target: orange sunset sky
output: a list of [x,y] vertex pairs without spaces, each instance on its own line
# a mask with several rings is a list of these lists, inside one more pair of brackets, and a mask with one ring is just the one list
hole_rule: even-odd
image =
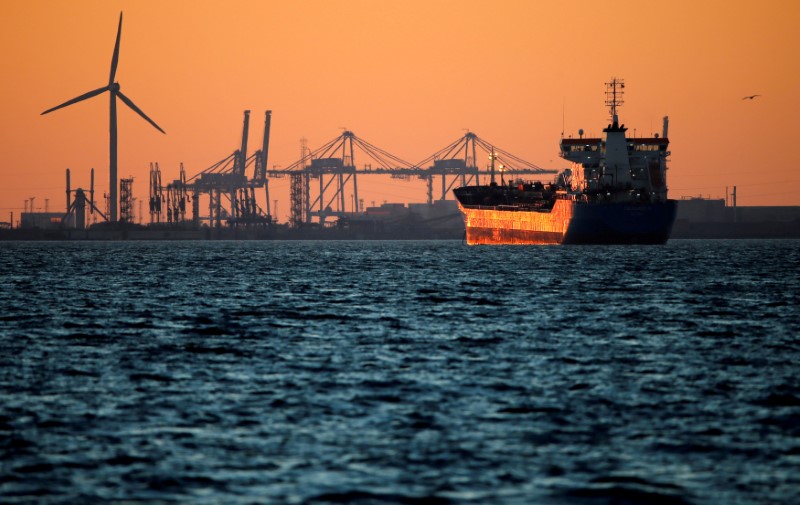
[[[615,76],[626,80],[625,103],[619,116],[632,135],[645,136],[661,131],[662,116],[670,116],[670,197],[702,196],[724,198],[726,187],[737,186],[739,205],[800,205],[800,177],[793,138],[800,124],[800,1],[695,1],[381,0],[212,1],[208,0],[3,0],[0,36],[2,101],[0,179],[0,222],[23,211],[25,200],[35,196],[36,210],[62,211],[65,205],[64,168],[71,167],[73,187],[88,187],[90,167],[96,168],[96,190],[108,191],[108,94],[41,116],[40,112],[107,83],[120,10],[124,12],[118,78],[122,92],[167,132],[161,134],[119,102],[119,177],[134,176],[134,197],[147,199],[149,162],[159,162],[165,182],[176,178],[182,161],[190,177],[230,154],[239,147],[244,109],[251,110],[250,152],[259,148],[265,109],[273,110],[269,166],[286,167],[298,159],[303,136],[312,150],[342,133],[342,127],[409,162],[418,162],[463,135],[466,128],[507,151],[546,168],[562,169],[569,164],[557,156],[560,133],[598,135],[608,121],[603,84]],[[425,184],[372,176],[359,177],[359,194],[366,202],[424,202]],[[279,200],[277,216],[282,223],[289,219],[288,179],[270,179],[272,198]],[[356,166],[371,161],[356,156]],[[741,98],[759,93],[755,101]]]

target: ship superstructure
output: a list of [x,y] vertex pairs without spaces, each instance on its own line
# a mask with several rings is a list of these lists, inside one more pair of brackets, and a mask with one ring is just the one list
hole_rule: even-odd
[[597,194],[612,191],[615,200],[639,199],[644,196],[651,201],[663,201],[667,199],[666,173],[669,141],[668,136],[668,117],[663,117],[663,129],[661,137],[657,132],[653,137],[636,138],[627,138],[625,125],[619,125],[618,108],[623,104],[624,82],[619,79],[613,79],[607,85],[607,98],[606,103],[610,108],[612,122],[603,130],[604,136],[600,138],[583,138],[583,130],[579,130],[579,138],[561,138],[560,153],[562,158],[572,162],[576,188],[589,194]]

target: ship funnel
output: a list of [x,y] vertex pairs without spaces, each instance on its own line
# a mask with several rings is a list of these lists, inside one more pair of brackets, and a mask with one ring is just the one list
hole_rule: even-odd
[[664,116],[663,120],[663,124],[662,137],[666,139],[668,138],[668,134],[669,120],[668,116]]

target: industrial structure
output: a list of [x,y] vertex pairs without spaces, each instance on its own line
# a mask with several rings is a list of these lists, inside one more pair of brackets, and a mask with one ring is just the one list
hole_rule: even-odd
[[86,197],[86,192],[82,187],[71,191],[71,173],[69,168],[66,169],[66,211],[61,217],[60,221],[69,227],[81,230],[85,229],[87,224],[86,217],[87,208],[91,214],[96,212],[102,217],[104,221],[107,220],[106,216],[96,207],[94,197],[94,168],[91,169],[91,176],[90,183],[89,198]]
[[[414,213],[441,218],[445,205],[434,206],[437,202],[446,203],[448,195],[454,187],[479,183],[482,175],[494,175],[495,165],[500,167],[501,181],[504,173],[510,176],[554,174],[555,170],[547,170],[516,156],[469,132],[418,163],[410,163],[363,139],[348,130],[315,150],[308,149],[303,141],[300,159],[283,169],[267,169],[272,111],[265,110],[261,148],[249,155],[250,111],[245,109],[240,146],[224,158],[189,178],[181,162],[178,177],[165,185],[162,181],[162,171],[157,162],[150,163],[148,204],[150,227],[161,229],[212,229],[267,230],[277,224],[272,214],[269,179],[290,177],[290,229],[312,226],[327,228],[351,222],[402,215],[396,205],[367,208],[359,194],[358,176],[387,176],[397,180],[421,179],[427,183],[426,204],[414,204]],[[105,214],[98,209],[94,197],[94,170],[89,198],[83,189],[69,190],[69,169],[67,175],[67,212],[63,221],[66,227],[84,229],[86,211],[97,212],[104,221],[111,222],[109,209]],[[129,226],[135,224],[133,177],[120,180],[119,225]],[[478,167],[482,154],[487,161],[484,168]],[[450,214],[458,216],[453,204]],[[113,209],[112,196],[107,203]],[[360,169],[355,163],[363,160]]]
[[[427,204],[432,206],[435,200],[444,200],[453,187],[479,181],[479,176],[491,174],[490,168],[478,168],[479,153],[486,153],[487,165],[498,163],[508,174],[555,174],[554,170],[543,169],[491,144],[470,132],[418,163],[410,163],[363,139],[348,130],[311,152],[303,145],[300,159],[283,169],[267,169],[272,111],[265,111],[261,149],[248,155],[248,138],[250,126],[250,110],[245,110],[240,147],[221,160],[187,179],[183,164],[178,178],[164,187],[158,163],[151,163],[150,180],[150,205],[151,223],[189,223],[193,226],[248,228],[263,228],[273,224],[269,184],[271,178],[290,177],[290,226],[297,227],[312,224],[331,227],[336,221],[364,213],[363,199],[359,197],[358,176],[387,175],[395,179],[417,178],[427,181]],[[364,163],[360,169],[356,167],[356,156],[363,156]],[[185,215],[191,202],[191,220]],[[440,192],[435,191],[437,178],[440,182]]]

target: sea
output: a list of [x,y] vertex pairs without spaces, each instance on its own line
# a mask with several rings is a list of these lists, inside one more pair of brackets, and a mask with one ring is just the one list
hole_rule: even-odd
[[303,241],[1,242],[0,256],[0,502],[8,504],[142,503],[678,505],[695,504],[800,504],[800,240],[673,240],[662,246],[472,246],[456,241]]

